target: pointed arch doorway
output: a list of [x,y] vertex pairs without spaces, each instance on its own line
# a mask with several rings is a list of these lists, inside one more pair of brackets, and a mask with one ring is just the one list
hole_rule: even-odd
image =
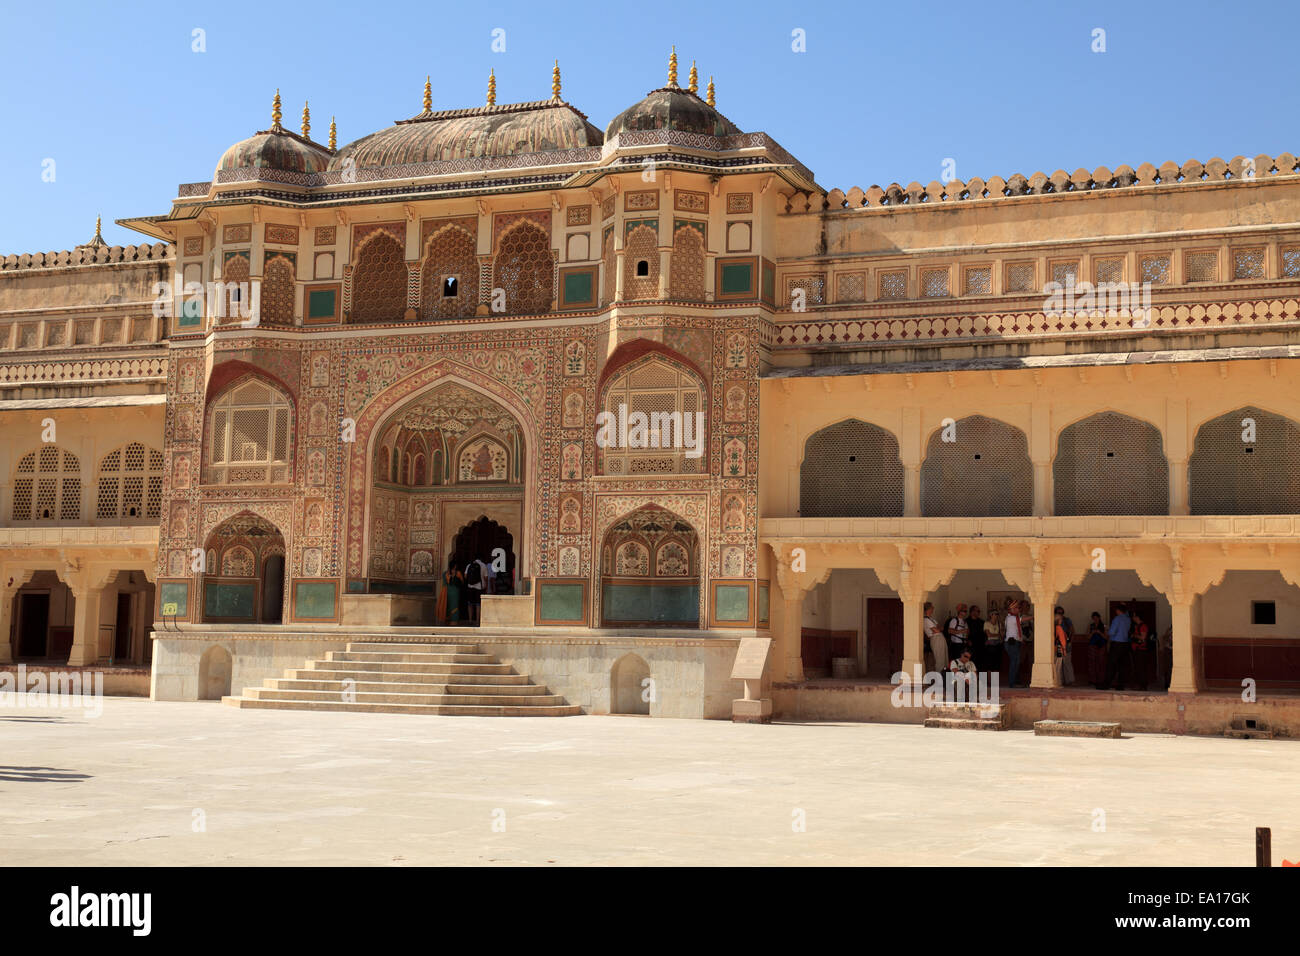
[[464,570],[471,561],[478,559],[492,567],[497,568],[497,557],[504,559],[504,570],[496,569],[495,587],[492,591],[485,588],[485,593],[512,593],[516,563],[513,535],[507,527],[483,515],[464,525],[454,536],[448,558],[448,566]]
[[285,540],[279,529],[269,521],[251,512],[242,512],[222,522],[207,536],[203,577],[203,619],[205,623],[247,623],[282,624],[285,593]]
[[647,505],[626,516],[610,528],[601,546],[601,624],[606,627],[628,627],[698,628],[701,624],[701,572],[699,535],[690,522],[658,505]]
[[506,404],[458,379],[443,379],[404,402],[379,423],[372,436],[369,495],[365,506],[367,591],[371,593],[438,593],[443,572],[454,565],[462,571],[473,557],[491,563],[493,549],[500,547],[507,557],[501,579],[518,588],[517,576],[528,574],[526,515],[529,503],[527,433],[519,418]]

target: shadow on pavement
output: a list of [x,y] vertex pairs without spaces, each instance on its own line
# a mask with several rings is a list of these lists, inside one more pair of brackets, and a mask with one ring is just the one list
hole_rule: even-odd
[[13,782],[75,782],[91,778],[89,774],[73,772],[56,768],[44,767],[31,767],[9,766],[0,765],[0,782],[8,781]]

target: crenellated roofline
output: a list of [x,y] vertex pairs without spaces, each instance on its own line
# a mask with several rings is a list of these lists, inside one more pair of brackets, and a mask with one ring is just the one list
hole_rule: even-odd
[[1136,169],[1124,164],[1113,171],[1103,166],[1091,171],[1080,167],[1072,174],[1059,169],[1050,176],[1040,171],[1030,176],[1015,174],[1007,179],[995,176],[987,180],[977,177],[965,182],[955,179],[948,182],[932,181],[926,186],[914,181],[905,187],[895,183],[883,188],[875,184],[865,191],[855,186],[847,192],[835,188],[821,198],[810,193],[791,195],[787,213],[856,211],[862,209],[886,209],[926,204],[981,201],[1037,195],[1084,193],[1135,187],[1163,186],[1172,187],[1208,182],[1245,181],[1284,177],[1300,173],[1300,162],[1294,154],[1282,153],[1275,157],[1262,154],[1255,157],[1237,156],[1227,162],[1217,157],[1205,163],[1193,159],[1181,164],[1166,162],[1158,167],[1146,162]]

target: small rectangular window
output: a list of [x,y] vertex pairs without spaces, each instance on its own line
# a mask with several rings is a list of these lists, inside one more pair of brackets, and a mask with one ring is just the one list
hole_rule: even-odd
[[1276,625],[1276,606],[1274,601],[1253,601],[1251,605],[1252,609],[1252,624],[1257,625]]

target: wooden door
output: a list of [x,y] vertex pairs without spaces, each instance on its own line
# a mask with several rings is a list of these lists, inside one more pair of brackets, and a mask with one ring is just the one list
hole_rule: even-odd
[[900,600],[892,598],[868,598],[866,612],[866,644],[867,678],[887,680],[902,668],[904,635],[903,630],[903,605]]

